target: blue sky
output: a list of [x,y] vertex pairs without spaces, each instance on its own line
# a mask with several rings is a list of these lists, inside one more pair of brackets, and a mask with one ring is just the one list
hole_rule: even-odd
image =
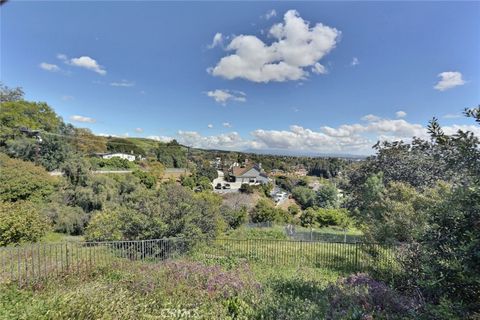
[[100,134],[138,136],[166,140],[173,138],[191,146],[238,150],[269,150],[305,153],[370,154],[372,145],[379,139],[407,139],[413,135],[425,136],[425,124],[436,115],[449,133],[461,128],[479,131],[470,120],[458,117],[464,107],[476,106],[480,101],[480,2],[367,3],[239,2],[35,2],[10,1],[1,8],[1,81],[10,86],[23,86],[28,100],[46,101],[67,121]]

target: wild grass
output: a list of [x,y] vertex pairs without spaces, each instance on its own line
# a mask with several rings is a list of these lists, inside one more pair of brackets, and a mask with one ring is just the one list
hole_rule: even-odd
[[0,319],[199,319],[320,319],[325,314],[327,301],[322,294],[326,287],[338,278],[339,273],[326,270],[315,270],[307,268],[282,267],[273,269],[260,264],[246,264],[240,260],[228,265],[212,265],[188,259],[183,259],[159,264],[147,264],[139,262],[133,262],[97,268],[19,288],[15,285],[4,286],[0,293]]

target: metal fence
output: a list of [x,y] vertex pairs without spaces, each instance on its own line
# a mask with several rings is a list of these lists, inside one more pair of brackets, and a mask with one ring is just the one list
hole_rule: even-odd
[[50,277],[82,272],[89,269],[107,266],[112,263],[157,263],[167,259],[188,258],[197,260],[221,263],[224,259],[234,259],[276,266],[302,266],[316,268],[327,268],[346,271],[363,271],[375,269],[392,270],[395,266],[395,247],[377,244],[312,241],[274,240],[270,239],[249,239],[245,240],[231,239],[218,239],[212,240],[198,239],[170,238],[166,239],[130,241],[96,242],[43,243],[24,246],[0,248],[0,283],[15,282],[26,284]]

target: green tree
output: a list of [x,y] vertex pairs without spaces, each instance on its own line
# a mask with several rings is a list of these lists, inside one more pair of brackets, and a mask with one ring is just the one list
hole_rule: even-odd
[[316,221],[320,227],[333,226],[340,226],[344,228],[348,227],[349,223],[349,219],[348,214],[346,209],[330,208],[319,208],[316,212],[316,218],[315,216]]
[[140,179],[140,181],[146,188],[151,189],[155,187],[157,183],[157,181],[154,175],[151,174],[151,173],[140,170],[135,170],[134,172],[133,170],[133,175]]
[[75,150],[81,153],[85,154],[98,153],[102,153],[107,151],[106,139],[105,137],[97,136],[92,133],[90,129],[84,128],[74,128],[74,137],[72,140]]
[[[112,237],[119,237],[123,239],[150,239],[168,237],[188,237],[192,238],[203,237],[214,237],[227,226],[220,213],[221,197],[212,193],[200,193],[196,194],[192,191],[176,184],[163,184],[156,190],[133,190],[122,202],[120,207],[105,209],[108,213],[108,219],[103,212],[96,213],[90,222],[85,236],[91,240],[108,239]],[[109,218],[113,225],[106,228],[105,224]]]
[[140,147],[132,141],[126,138],[110,137],[109,137],[106,144],[108,152],[115,152],[131,154],[136,155],[140,155],[144,156],[146,154],[144,149]]
[[302,226],[306,227],[310,227],[310,228],[316,225],[316,210],[313,208],[310,207],[308,208],[302,212],[302,214],[300,218],[300,222]]
[[24,93],[21,87],[11,88],[8,87],[1,82],[0,83],[0,103],[11,102],[13,102],[23,100],[24,97]]
[[49,175],[42,167],[36,166],[32,163],[21,160],[9,158],[7,155],[0,153],[0,201],[14,202],[17,201],[26,200],[38,202],[43,202],[47,200],[50,195],[54,192],[57,184],[57,180]]
[[310,207],[313,207],[316,203],[316,192],[311,189],[307,187],[295,187],[292,191],[292,195],[295,200],[299,203],[303,210]]
[[82,235],[90,217],[89,214],[85,213],[80,207],[74,207],[68,206],[64,204],[56,202],[51,202],[53,203],[48,204],[43,211],[43,214],[47,216],[50,220],[53,225],[53,231],[72,235]]
[[41,239],[49,229],[49,225],[47,219],[39,212],[38,205],[27,201],[19,201],[14,203],[6,202],[0,202],[0,246],[29,242],[35,242]]
[[250,218],[253,223],[266,222],[288,222],[291,218],[286,211],[275,207],[269,200],[264,199],[260,199],[256,205],[253,209],[250,214]]
[[210,179],[206,177],[200,177],[197,181],[197,187],[201,188],[200,189],[200,190],[205,191],[209,190],[210,192],[212,189],[212,187]]
[[328,183],[324,185],[317,191],[316,196],[316,202],[315,200],[316,205],[322,208],[338,208],[339,204],[339,200],[337,188],[331,183]]
[[122,240],[124,239],[122,234],[121,225],[122,222],[119,215],[118,211],[114,210],[106,210],[102,211],[98,211],[94,213],[86,230],[86,240],[107,241]]
[[240,227],[242,225],[247,222],[248,218],[248,214],[247,209],[244,205],[238,209],[231,208],[228,206],[222,206],[220,210],[223,217],[226,222],[231,229],[236,229]]
[[185,168],[187,165],[187,159],[185,151],[178,143],[175,139],[168,143],[160,143],[155,151],[158,161],[162,163],[166,167],[181,168]]
[[73,186],[86,186],[90,173],[90,165],[85,159],[78,157],[74,156],[65,161],[62,166],[61,169],[65,177],[69,183]]
[[300,209],[297,204],[293,204],[289,206],[287,210],[288,210],[288,211],[291,216],[295,216],[299,213],[300,213],[301,210]]
[[23,100],[19,101],[2,102],[0,110],[0,144],[6,141],[23,135],[19,130],[19,128],[24,127],[33,130],[39,130],[57,134],[63,122],[57,115],[50,106],[45,103],[28,102]]
[[195,188],[196,184],[194,177],[188,176],[183,175],[180,177],[181,185],[188,188],[192,190]]

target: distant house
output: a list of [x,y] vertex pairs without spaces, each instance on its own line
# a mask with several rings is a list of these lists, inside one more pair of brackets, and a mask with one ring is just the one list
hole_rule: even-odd
[[134,156],[136,155],[123,153],[117,152],[113,153],[98,153],[95,155],[104,159],[111,159],[115,157],[116,157],[130,161],[135,161],[136,157]]
[[237,183],[258,184],[266,184],[271,181],[266,174],[262,170],[260,165],[254,164],[249,164],[242,166],[232,166],[230,172],[230,176],[232,176]]

